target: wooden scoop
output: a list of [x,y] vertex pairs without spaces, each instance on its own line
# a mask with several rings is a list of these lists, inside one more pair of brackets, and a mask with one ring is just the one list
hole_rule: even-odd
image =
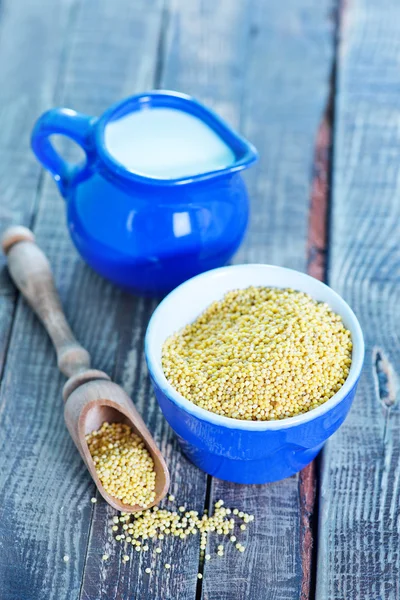
[[50,265],[45,255],[35,243],[34,235],[29,229],[20,226],[10,228],[5,232],[2,242],[3,251],[7,255],[9,271],[14,282],[44,325],[53,343],[57,353],[58,367],[68,378],[63,390],[65,404],[64,417],[68,429],[100,493],[111,506],[120,511],[131,512],[142,510],[140,506],[127,505],[106,492],[98,476],[85,439],[86,434],[99,429],[103,422],[122,422],[128,424],[144,441],[153,459],[156,473],[156,497],[151,506],[156,505],[166,495],[169,485],[169,472],[162,456],[145,424],[128,396],[122,388],[111,381],[106,373],[90,368],[90,355],[76,340],[66,320],[52,275]]

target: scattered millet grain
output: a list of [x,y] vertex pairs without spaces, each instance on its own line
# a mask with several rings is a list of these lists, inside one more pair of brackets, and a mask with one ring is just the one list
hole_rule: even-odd
[[221,415],[244,420],[273,420],[294,416],[308,411],[325,402],[339,390],[347,378],[350,369],[352,345],[350,332],[344,327],[340,316],[334,313],[327,304],[315,301],[308,294],[290,289],[251,287],[228,292],[222,300],[213,303],[192,323],[167,339],[163,346],[162,361],[164,372],[171,385],[187,399],[207,410]]
[[69,555],[64,555],[63,558],[64,562],[68,562],[70,559]]
[[[141,546],[141,540],[153,540],[157,545],[160,538],[159,532],[163,531],[162,537],[176,537],[180,540],[185,540],[192,534],[200,534],[200,558],[209,561],[211,557],[210,553],[205,554],[208,541],[208,535],[213,532],[220,532],[233,542],[238,538],[232,534],[235,528],[240,532],[240,520],[248,519],[254,516],[235,509],[225,508],[223,501],[217,501],[214,506],[214,513],[209,515],[205,510],[203,516],[194,510],[188,510],[184,513],[178,510],[171,510],[155,507],[130,514],[123,513],[118,517],[113,517],[110,532],[115,533],[115,520],[118,519],[119,527],[126,525],[131,536],[131,544],[137,552],[150,549],[148,543]],[[218,543],[216,555],[220,557],[224,557],[224,544]],[[123,535],[117,534],[114,539],[123,544],[129,543],[127,538],[123,540]],[[158,546],[152,549],[156,556],[162,554],[162,548]],[[245,548],[239,541],[235,546],[240,552],[244,552]],[[130,559],[125,559],[126,554],[122,557],[123,563]],[[237,519],[230,517],[232,513],[237,515]],[[168,563],[163,565],[168,570],[170,566]]]
[[153,460],[142,439],[132,431],[129,425],[121,423],[110,423],[104,422],[99,430],[92,432],[85,437],[99,477],[104,488],[110,495],[129,505],[138,505],[145,508],[155,500],[155,483],[156,477]]

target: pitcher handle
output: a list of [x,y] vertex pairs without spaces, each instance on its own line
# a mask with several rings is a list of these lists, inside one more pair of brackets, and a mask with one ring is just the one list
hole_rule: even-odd
[[[43,166],[51,173],[59,188],[61,194],[65,197],[70,186],[77,183],[87,176],[90,165],[96,156],[94,142],[92,134],[93,126],[97,119],[77,112],[67,108],[55,108],[44,113],[35,124],[31,137],[31,146],[36,156]],[[68,137],[81,146],[86,155],[86,160],[74,165],[64,160],[56,151],[49,138],[52,134],[60,134]]]

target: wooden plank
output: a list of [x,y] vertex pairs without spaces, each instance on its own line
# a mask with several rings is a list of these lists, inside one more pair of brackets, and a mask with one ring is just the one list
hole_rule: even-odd
[[[0,24],[0,78],[3,83],[0,92],[0,216],[1,228],[16,222],[30,225],[35,209],[41,170],[29,150],[29,134],[35,119],[54,99],[60,61],[69,29],[69,22],[76,3],[65,0],[45,1],[26,4],[20,2],[2,1]],[[28,411],[26,420],[21,422],[18,409],[22,387],[14,393],[13,387],[19,369],[27,355],[26,336],[19,340],[23,347],[15,365],[14,372],[8,370],[2,384],[0,400],[0,556],[0,583],[1,595],[11,599],[29,598],[36,585],[42,586],[51,573],[44,572],[48,557],[44,554],[33,569],[28,557],[34,546],[44,549],[45,530],[49,526],[41,505],[38,512],[30,501],[31,491],[45,493],[46,484],[39,490],[43,477],[31,484],[29,451],[40,461],[41,448],[36,444],[35,428]],[[3,373],[15,310],[16,294],[3,267],[5,259],[0,255],[0,374]],[[25,391],[28,410],[41,410]],[[22,547],[20,543],[25,539],[26,529],[30,529],[29,542]],[[25,519],[34,521],[31,528],[24,525]],[[14,411],[8,411],[11,403]],[[58,519],[54,513],[53,521]],[[19,478],[13,476],[16,471]]]
[[[315,217],[317,177],[311,187],[316,134],[329,96],[329,80],[332,63],[334,28],[329,13],[333,3],[286,2],[284,8],[274,2],[258,1],[240,18],[247,19],[247,37],[241,52],[245,57],[241,63],[244,76],[242,96],[236,116],[242,130],[260,151],[260,163],[247,177],[252,201],[252,219],[247,240],[236,258],[236,262],[267,262],[304,270],[309,269],[307,243],[314,245],[314,237],[323,233],[325,222]],[[310,593],[312,542],[311,521],[314,504],[315,488],[314,469],[312,465],[299,476],[266,486],[242,486],[214,480],[211,493],[212,503],[220,498],[255,515],[255,521],[246,532],[246,554],[239,554],[231,543],[223,559],[213,560],[205,564],[203,598],[212,600],[252,598],[278,598],[283,599],[308,598]],[[317,139],[317,168],[322,152],[320,133]],[[313,197],[313,221],[309,224],[310,191]],[[313,276],[321,275],[313,269]]]
[[[90,498],[94,492],[94,487],[68,435],[63,422],[61,399],[62,378],[57,371],[54,354],[44,332],[22,301],[18,306],[9,348],[0,395],[0,583],[1,595],[10,600],[36,600],[43,598],[71,599],[79,597],[91,521],[93,514]],[[68,8],[74,8],[68,30],[68,44],[62,55],[57,100],[83,111],[98,113],[128,91],[133,91],[154,75],[161,7],[159,2],[131,2],[120,0],[113,3],[93,1],[83,3],[78,10],[68,1]],[[39,210],[35,218],[35,231],[38,241],[50,258],[65,307],[73,328],[82,342],[90,349],[96,366],[111,373],[115,362],[120,329],[116,324],[120,296],[120,291],[102,280],[84,266],[73,249],[65,227],[64,205],[48,176],[40,189]],[[54,24],[54,3],[47,8],[38,2],[38,7],[50,15],[47,28]],[[25,212],[27,199],[19,196],[22,191],[17,189],[18,201]],[[137,58],[143,54],[148,57],[136,72]],[[11,293],[12,287],[6,279],[6,295]],[[20,69],[27,69],[26,61],[21,57]],[[21,160],[30,153],[26,147],[21,153]],[[71,556],[68,564],[63,561],[63,554]],[[115,40],[112,45],[105,43],[106,38]],[[13,212],[12,219],[16,219],[19,213]]]
[[377,598],[394,599],[400,597],[400,425],[398,379],[400,360],[398,337],[400,314],[398,306],[400,273],[398,226],[400,218],[398,146],[398,129],[399,99],[398,94],[400,7],[395,0],[356,0],[346,4],[341,23],[338,81],[335,112],[333,195],[329,273],[329,282],[353,307],[360,320],[366,340],[366,360],[354,406],[344,425],[327,444],[323,455],[320,497],[320,525],[317,592],[318,600],[366,599]]
[[[58,69],[68,32],[68,24],[75,5],[75,1],[64,0],[23,3],[4,0],[1,4],[0,26],[0,118],[0,224],[2,229],[13,223],[30,225],[37,201],[37,190],[40,180],[40,168],[29,149],[29,136],[34,122],[38,115],[54,102],[56,84],[58,77]],[[4,365],[15,307],[16,295],[10,283],[4,266],[5,260],[0,252],[0,377]]]
[[[5,0],[1,4],[0,27],[0,79],[2,83],[0,91],[0,220],[2,229],[13,223],[30,224],[35,209],[40,172],[39,166],[33,155],[29,150],[31,129],[38,115],[55,102],[59,69],[69,32],[69,24],[74,12],[78,0],[38,0],[28,3]],[[9,293],[10,289],[8,278],[5,285],[4,256],[0,255],[0,292]]]
[[257,167],[249,171],[247,179],[252,200],[252,216],[247,237],[236,258],[236,262],[263,262],[294,268],[305,272],[307,268],[307,242],[313,160],[317,131],[328,101],[334,42],[334,27],[333,12],[336,2],[328,0],[316,3],[311,0],[286,0],[285,5],[269,0],[253,3],[249,39],[244,67],[246,74],[240,118],[241,129],[260,151],[260,160]]

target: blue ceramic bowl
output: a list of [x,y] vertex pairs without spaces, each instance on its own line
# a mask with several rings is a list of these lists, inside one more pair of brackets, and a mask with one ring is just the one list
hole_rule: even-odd
[[[280,480],[296,473],[313,460],[326,441],[344,421],[353,401],[363,362],[364,346],[362,331],[356,317],[348,305],[337,293],[321,282],[301,272],[274,266],[256,264],[232,266],[216,269],[197,276],[179,286],[164,299],[154,313],[148,327],[145,343],[146,358],[157,399],[166,419],[178,437],[184,452],[194,464],[206,472],[221,479],[241,483],[265,483]],[[349,375],[341,389],[324,404],[307,413],[280,420],[259,422],[233,419],[215,414],[197,406],[186,399],[171,386],[164,375],[161,362],[162,346],[167,337],[195,319],[207,306],[230,290],[249,286],[288,287],[308,293],[316,300],[328,303],[333,310],[342,317],[344,324],[351,332],[353,344],[352,364]]]

